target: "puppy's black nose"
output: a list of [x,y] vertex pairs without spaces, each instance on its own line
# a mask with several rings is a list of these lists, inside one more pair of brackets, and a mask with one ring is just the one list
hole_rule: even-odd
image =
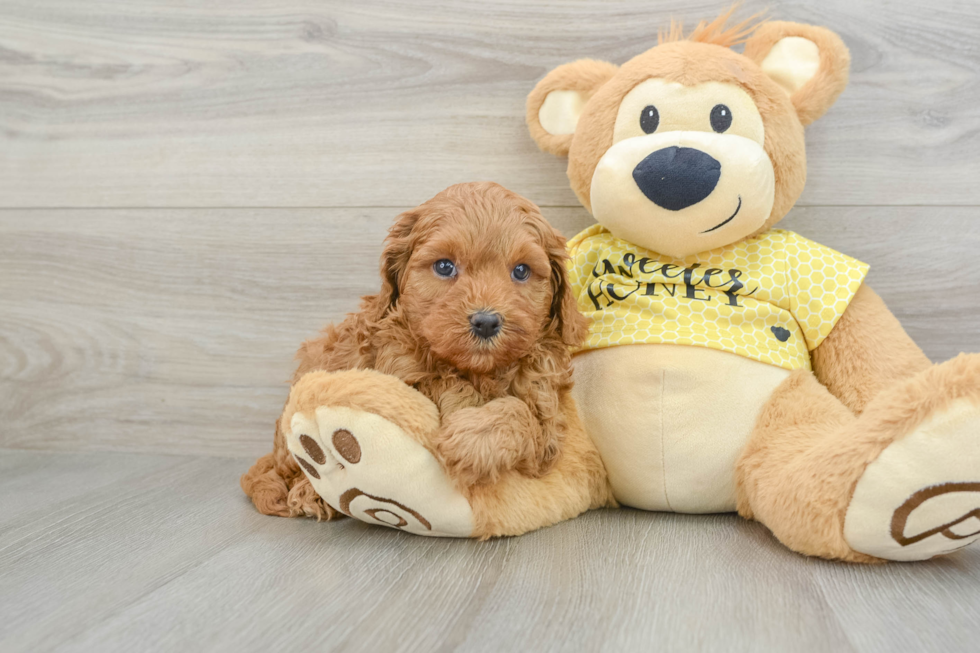
[[637,185],[646,197],[660,207],[673,211],[678,211],[698,203],[710,195],[716,186],[720,176],[720,162],[704,152],[693,148],[672,146],[653,152],[645,158],[634,168],[633,177]]
[[500,316],[495,313],[481,311],[470,315],[469,320],[472,332],[478,337],[485,340],[494,337],[500,330],[502,323]]

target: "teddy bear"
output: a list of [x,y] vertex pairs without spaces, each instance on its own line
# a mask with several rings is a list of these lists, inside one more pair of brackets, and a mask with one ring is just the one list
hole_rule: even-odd
[[[570,186],[597,223],[568,242],[568,293],[592,323],[584,342],[573,344],[571,400],[561,402],[569,431],[555,465],[539,476],[510,471],[475,484],[462,484],[450,472],[435,437],[442,418],[437,406],[402,379],[374,370],[299,369],[277,431],[275,452],[257,462],[246,490],[255,501],[284,492],[275,470],[302,468],[309,484],[293,484],[286,501],[268,499],[270,514],[344,515],[418,534],[483,538],[524,533],[605,505],[688,513],[734,512],[762,523],[788,548],[805,555],[855,562],[910,561],[951,553],[980,539],[980,356],[971,354],[933,365],[865,281],[868,265],[788,231],[774,228],[798,200],[806,179],[804,128],[827,112],[848,83],[849,53],[839,36],[822,27],[775,21],[726,26],[730,11],[684,35],[676,24],[660,36],[658,45],[621,65],[582,59],[548,72],[527,97],[527,124],[541,150],[567,158]],[[382,272],[391,297],[398,297],[399,279],[382,262]]]
[[[567,176],[577,197],[598,223],[570,240],[571,280],[581,310],[593,320],[589,338],[574,356],[574,396],[586,430],[599,451],[617,502],[645,510],[693,513],[736,512],[765,524],[782,543],[801,554],[857,562],[922,560],[959,550],[980,538],[980,356],[970,353],[933,365],[864,280],[869,266],[789,231],[774,228],[800,197],[806,178],[804,127],[823,116],[848,83],[849,53],[840,37],[825,28],[788,22],[752,20],[727,28],[729,12],[683,36],[678,25],[661,34],[658,45],[621,65],[583,59],[554,68],[535,87],[527,99],[527,122],[532,137],[543,151],[568,158]],[[731,49],[744,42],[742,55]]]

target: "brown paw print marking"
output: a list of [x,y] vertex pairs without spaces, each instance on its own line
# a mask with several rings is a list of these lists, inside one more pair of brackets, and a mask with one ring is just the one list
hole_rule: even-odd
[[332,442],[338,453],[348,462],[352,464],[358,463],[361,458],[361,449],[357,440],[351,432],[345,429],[338,429],[333,433]]
[[[432,530],[430,522],[423,517],[419,513],[399,502],[389,499],[368,494],[356,488],[351,488],[341,495],[339,503],[340,511],[351,517],[350,504],[356,499],[363,497],[385,505],[387,508],[374,508],[363,511],[368,515],[380,523],[389,526],[400,529],[409,524],[405,518],[389,508],[397,508],[413,517],[424,527],[428,530]],[[378,513],[385,513],[396,517],[399,523],[395,524],[377,517]]]
[[[364,512],[376,520],[387,524],[397,528],[401,528],[407,525],[407,521],[402,517],[388,510],[382,509],[369,509]],[[393,523],[383,519],[379,519],[377,516],[378,513],[384,513],[390,515],[396,519],[399,523]]]
[[299,438],[301,444],[308,455],[317,463],[321,465],[326,464],[326,455],[322,449],[313,438],[303,433]]
[[952,540],[964,539],[980,535],[980,531],[967,534],[957,534],[950,529],[972,518],[980,520],[980,507],[968,512],[961,517],[955,520],[912,536],[906,536],[905,529],[909,517],[914,510],[928,500],[941,495],[959,492],[980,492],[980,482],[968,483],[947,483],[929,487],[915,493],[897,509],[893,516],[891,527],[891,533],[894,540],[904,547],[921,541],[936,534],[941,533],[945,537]]
[[294,454],[294,457],[303,469],[311,476],[316,479],[320,479],[320,476],[316,469],[307,461],[301,457]]

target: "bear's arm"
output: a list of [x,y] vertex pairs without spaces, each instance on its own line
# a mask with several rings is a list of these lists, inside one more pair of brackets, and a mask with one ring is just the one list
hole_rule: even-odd
[[913,375],[930,366],[930,361],[910,337],[879,296],[864,283],[858,290],[848,307],[828,336],[811,354],[814,372],[819,380],[839,399],[855,413],[861,413],[869,401],[890,384]]

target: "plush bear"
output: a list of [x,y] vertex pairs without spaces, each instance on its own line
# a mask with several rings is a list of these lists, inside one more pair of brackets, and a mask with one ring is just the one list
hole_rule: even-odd
[[[584,59],[553,69],[528,96],[527,120],[532,137],[545,152],[568,157],[567,174],[574,192],[598,223],[570,241],[571,281],[581,310],[593,320],[590,337],[574,358],[574,395],[586,430],[600,452],[615,497],[621,504],[648,510],[699,513],[734,511],[765,524],[783,544],[800,553],[849,561],[920,560],[955,551],[980,538],[980,355],[964,355],[933,366],[864,279],[869,266],[791,232],[773,229],[799,198],[807,176],[803,128],[825,114],[848,83],[849,53],[839,36],[821,27],[776,21],[725,28],[727,14],[683,37],[674,25],[657,46],[620,65]],[[743,55],[730,48],[744,42]]]
[[[481,537],[518,534],[575,516],[586,509],[617,504],[649,510],[700,513],[733,511],[763,523],[788,547],[803,554],[859,562],[926,559],[960,549],[980,538],[980,355],[967,355],[933,366],[863,279],[869,266],[776,226],[796,202],[805,184],[806,164],[803,127],[824,115],[846,85],[850,55],[838,36],[819,27],[777,21],[726,28],[726,15],[683,36],[675,26],[651,49],[620,66],[586,59],[558,67],[541,80],[527,100],[531,136],[546,152],[567,157],[570,185],[598,223],[570,241],[569,293],[593,323],[585,344],[575,347],[572,397],[561,401],[567,431],[557,462],[540,476],[513,470],[476,484],[461,483],[439,450],[439,407],[396,375],[361,369],[360,350],[347,348],[344,365],[328,364],[344,325],[300,350],[301,365],[276,434],[275,451],[259,460],[242,482],[255,504],[269,514],[335,516],[339,513],[420,534]],[[367,301],[396,307],[402,277],[390,243],[382,262],[385,291]],[[730,49],[744,41],[743,55]]]

